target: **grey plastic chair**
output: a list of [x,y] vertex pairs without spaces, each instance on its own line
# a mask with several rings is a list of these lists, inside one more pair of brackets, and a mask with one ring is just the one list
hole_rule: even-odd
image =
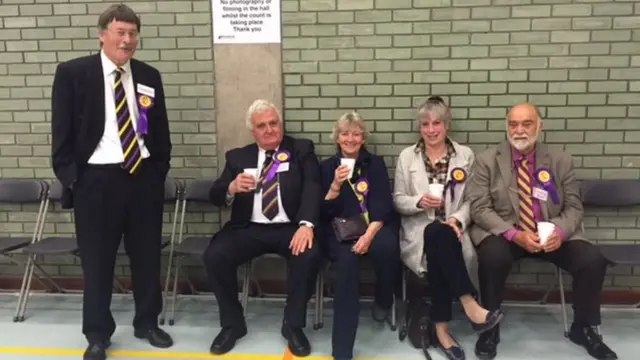
[[[173,244],[175,240],[178,214],[179,216],[180,199],[183,189],[183,183],[170,177],[166,178],[164,186],[164,199],[165,205],[173,205],[172,216],[172,229],[169,235],[163,235],[161,239],[161,249],[164,249],[171,244],[171,251],[173,251]],[[126,289],[117,277],[114,277],[118,290],[123,293],[130,293],[132,292]],[[122,241],[118,249],[118,256],[126,255],[126,250],[124,245],[124,241]],[[168,277],[166,278],[164,291],[165,297],[169,284]],[[169,258],[169,267],[171,266],[171,255]],[[168,268],[167,275],[169,272]]]
[[[175,321],[175,309],[177,301],[178,281],[180,277],[181,259],[187,257],[202,258],[212,236],[190,236],[184,237],[184,224],[186,211],[188,203],[195,203],[206,204],[210,203],[209,196],[209,192],[215,180],[197,180],[185,185],[181,202],[182,202],[177,243],[171,247],[169,258],[170,258],[166,281],[168,285],[168,280],[172,275],[172,267],[174,271],[172,291],[171,309],[168,319],[168,325],[174,325]],[[164,324],[167,317],[166,313],[168,306],[165,306],[160,320],[160,324]],[[187,281],[193,293],[196,293],[195,287],[187,277]],[[165,304],[168,304],[168,291],[165,289]],[[175,260],[175,266],[171,266]]]
[[[34,267],[38,267],[37,260],[37,256],[52,255],[69,255],[78,256],[75,237],[59,237],[61,236],[42,237],[42,230],[44,227],[50,204],[60,203],[62,198],[63,188],[61,184],[57,181],[47,187],[45,206],[42,217],[40,235],[30,244],[22,249],[23,253],[28,254],[28,261],[23,278],[19,302],[13,322],[23,322],[31,290],[31,284]],[[56,290],[61,293],[71,292],[56,285]]]
[[[25,266],[25,269],[33,267],[29,258],[25,263],[17,257],[21,249],[36,241],[42,235],[44,214],[46,211],[48,185],[45,181],[30,179],[0,179],[0,203],[11,204],[39,204],[39,208],[37,213],[32,236],[4,236],[0,237],[0,256],[6,258],[12,263],[19,266]],[[46,279],[49,284],[54,287],[57,286],[51,277],[40,267],[36,265],[36,268]],[[45,288],[49,288],[40,276],[36,274],[36,278]],[[19,308],[22,302],[22,296],[23,292],[21,288],[17,306]],[[24,278],[22,287],[24,287]]]
[[[584,205],[590,207],[627,207],[640,205],[640,180],[589,180],[581,182],[581,189]],[[605,257],[611,261],[616,265],[640,266],[640,244],[636,243],[618,244],[599,243],[598,246]],[[640,301],[634,306],[640,309]]]

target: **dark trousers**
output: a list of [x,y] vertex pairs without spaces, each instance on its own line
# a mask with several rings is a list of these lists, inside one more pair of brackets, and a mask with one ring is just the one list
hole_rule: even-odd
[[[325,239],[330,258],[335,262],[336,274],[334,301],[334,311],[332,337],[332,355],[337,358],[351,358],[355,341],[360,312],[359,297],[359,260],[364,256],[356,254],[352,250],[354,243],[341,243],[336,239],[331,228],[330,233]],[[397,231],[388,226],[383,226],[375,236],[365,256],[371,259],[376,277],[375,294],[375,304],[381,308],[388,309],[392,308],[396,280],[400,265],[400,251]]]
[[134,328],[142,330],[157,326],[157,318],[162,309],[162,300],[160,274],[161,258],[162,223],[164,200],[164,174],[157,170],[153,164],[143,162],[133,176],[116,165],[96,166],[88,166],[73,187],[75,221],[77,240],[84,278],[83,309],[83,332],[89,342],[107,341],[115,331],[116,325],[110,310],[114,279],[114,269],[118,249],[123,238],[126,251],[130,261],[131,275],[135,305]]
[[427,274],[432,302],[431,317],[434,322],[449,322],[452,317],[452,299],[467,295],[474,295],[476,291],[469,277],[462,251],[462,245],[455,232],[451,227],[445,224],[436,222],[426,226],[424,232],[424,250],[427,261]]
[[555,251],[548,253],[543,252],[534,254],[529,253],[514,242],[507,241],[503,236],[489,236],[482,241],[477,249],[479,261],[479,272],[482,304],[489,310],[498,309],[502,303],[506,280],[514,262],[524,257],[537,257],[550,262],[569,272],[573,278],[573,298],[575,313],[575,323],[584,326],[595,326],[600,324],[600,296],[607,267],[609,262],[595,246],[585,241],[579,240],[566,241]]
[[294,257],[289,248],[292,237],[298,228],[298,224],[261,224],[253,223],[243,228],[224,228],[214,236],[204,254],[204,262],[210,283],[217,300],[220,316],[220,325],[224,328],[246,328],[242,306],[238,298],[237,267],[251,260],[266,253],[276,253],[288,260],[288,271],[287,300],[285,309],[284,320],[293,327],[302,328],[306,326],[306,317],[307,303],[314,291],[316,276],[321,258],[321,253],[314,238],[313,247]]

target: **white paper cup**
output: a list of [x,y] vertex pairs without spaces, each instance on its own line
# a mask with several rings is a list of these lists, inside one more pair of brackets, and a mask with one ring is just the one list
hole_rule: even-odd
[[444,186],[443,184],[435,183],[431,183],[433,184],[429,184],[429,193],[430,195],[438,198],[443,198]]
[[353,175],[354,168],[355,166],[355,161],[357,160],[350,158],[341,158],[341,165],[346,165],[350,170],[348,177],[351,178]]
[[[253,176],[257,183],[259,173],[257,168],[246,168],[242,171],[246,174],[249,174]],[[253,189],[257,188],[255,187],[251,188]]]
[[540,243],[541,245],[545,245],[548,240],[548,239],[553,233],[555,229],[555,224],[554,224],[550,222],[538,222],[537,225],[538,231],[538,235],[540,239]]

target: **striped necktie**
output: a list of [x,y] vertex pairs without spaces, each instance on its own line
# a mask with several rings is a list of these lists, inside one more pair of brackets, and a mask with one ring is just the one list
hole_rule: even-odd
[[519,223],[520,227],[523,231],[535,234],[537,230],[533,208],[531,181],[528,168],[528,161],[525,159],[518,161],[517,174],[517,178],[519,201]]
[[131,174],[133,174],[141,163],[142,158],[138,144],[136,134],[133,125],[133,117],[130,113],[122,80],[122,75],[123,69],[117,67],[115,76],[114,87],[117,120],[119,133],[124,156],[124,164],[121,166]]
[[279,211],[278,206],[278,177],[276,173],[271,179],[267,179],[266,176],[269,171],[274,165],[273,157],[274,151],[270,150],[266,152],[265,166],[264,164],[260,178],[263,179],[261,189],[262,187],[262,212],[269,220],[273,220]]

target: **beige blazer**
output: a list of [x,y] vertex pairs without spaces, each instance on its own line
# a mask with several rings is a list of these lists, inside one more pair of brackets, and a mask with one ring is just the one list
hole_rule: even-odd
[[[518,223],[519,201],[510,145],[505,141],[497,147],[483,151],[476,159],[473,165],[472,175],[465,191],[465,199],[470,205],[470,211],[473,222],[470,233],[473,242],[477,245],[489,235],[500,235]],[[541,202],[541,212],[544,219],[552,222],[564,230],[568,240],[582,239],[586,240],[582,227],[583,212],[583,205],[581,200],[579,184],[576,179],[571,155],[560,148],[554,148],[542,143],[536,144],[535,169],[545,168],[549,169],[553,177],[553,182],[560,201],[557,205],[552,201],[551,196],[547,196],[547,201]],[[540,183],[534,179],[535,186],[541,187]]]
[[[424,254],[424,228],[435,220],[434,209],[425,210],[417,207],[417,203],[424,194],[428,192],[429,180],[421,154],[415,152],[415,144],[401,151],[396,167],[394,186],[394,204],[401,217],[400,243],[402,260],[407,267],[418,276],[423,277],[426,273],[426,258]],[[451,199],[450,193],[447,189],[445,197],[446,218],[453,216],[461,222],[463,234],[462,240],[463,256],[472,282],[478,289],[477,260],[475,250],[469,238],[468,229],[470,223],[469,204],[463,201],[463,192],[468,180],[455,186],[455,199]],[[471,167],[474,160],[474,155],[471,149],[452,141],[456,154],[449,160],[448,179],[450,179],[452,169],[458,167],[465,169],[469,179]]]

